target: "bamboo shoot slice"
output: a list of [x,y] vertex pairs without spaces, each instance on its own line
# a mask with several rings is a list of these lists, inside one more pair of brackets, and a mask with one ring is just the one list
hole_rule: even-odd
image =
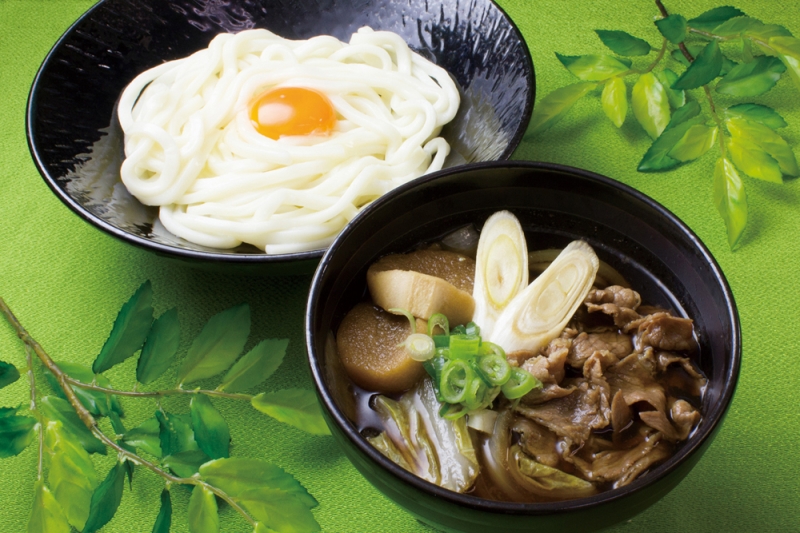
[[500,345],[508,353],[521,351],[536,353],[553,339],[559,336],[578,307],[585,299],[594,282],[599,266],[599,260],[590,246],[585,241],[573,241],[559,255],[546,270],[523,291],[516,296],[500,315],[489,339],[493,343]]
[[475,303],[474,322],[480,326],[484,337],[490,336],[497,320],[503,310],[529,283],[527,244],[522,228],[517,218],[510,211],[499,211],[488,218],[481,232],[477,251],[475,277],[473,296]]

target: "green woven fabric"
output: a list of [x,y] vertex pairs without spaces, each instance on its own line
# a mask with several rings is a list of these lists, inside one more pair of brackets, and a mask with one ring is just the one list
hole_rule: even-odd
[[[589,96],[547,134],[518,148],[515,158],[563,163],[611,176],[652,196],[683,219],[710,248],[728,277],[739,306],[745,344],[742,372],[734,402],[718,437],[697,466],[676,489],[644,513],[610,530],[622,532],[800,531],[800,480],[796,462],[800,453],[799,330],[800,265],[800,180],[791,180],[782,186],[746,179],[751,218],[740,251],[729,252],[723,225],[711,201],[712,154],[668,174],[639,174],[634,168],[650,142],[631,117],[619,131],[602,114],[598,97]],[[0,293],[35,337],[57,359],[90,363],[104,342],[119,307],[146,278],[153,282],[157,312],[178,307],[185,346],[211,315],[242,301],[251,303],[254,330],[248,346],[263,338],[288,337],[291,342],[285,363],[265,388],[310,387],[301,327],[309,278],[246,278],[207,273],[181,266],[119,242],[78,219],[48,190],[31,161],[25,139],[24,116],[27,93],[38,66],[54,42],[71,23],[93,4],[91,0],[0,0],[0,244]],[[430,531],[371,487],[356,471],[328,437],[311,437],[232,402],[218,401],[232,427],[233,455],[265,458],[293,473],[321,503],[314,513],[324,531],[338,533],[400,533]],[[593,29],[623,29],[657,44],[661,40],[650,22],[657,13],[654,3],[619,0],[568,2],[561,0],[500,0],[502,6],[517,23],[529,45],[536,66],[538,98],[573,79],[555,58],[554,51],[572,55],[599,51],[601,47]],[[25,530],[36,476],[36,445],[16,457],[0,461],[0,530],[17,533]],[[139,468],[132,493],[126,491],[120,510],[103,532],[148,532],[156,517],[162,480]],[[800,96],[787,77],[760,101],[777,109],[791,125],[781,132],[794,145],[800,144]],[[800,13],[794,0],[740,0],[737,6],[762,20],[782,23],[800,35]],[[0,322],[0,358],[24,368],[25,351],[8,325]],[[27,404],[28,384],[24,379],[0,391],[0,406]],[[175,486],[173,532],[186,532],[187,489]],[[716,4],[710,0],[670,0],[667,8],[692,17]],[[126,400],[129,427],[152,415],[153,402]],[[116,387],[132,388],[134,363],[131,359],[108,373]],[[228,508],[221,511],[222,532],[252,531]],[[186,413],[186,400],[170,398],[165,407]],[[102,477],[114,459],[108,456],[96,461]]]

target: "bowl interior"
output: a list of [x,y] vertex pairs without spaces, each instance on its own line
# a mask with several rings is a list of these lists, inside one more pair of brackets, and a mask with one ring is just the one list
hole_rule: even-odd
[[[729,288],[714,259],[692,232],[659,204],[617,182],[587,172],[554,165],[505,162],[439,172],[402,187],[374,203],[339,236],[324,257],[315,276],[308,305],[306,331],[311,366],[322,401],[334,422],[368,458],[424,491],[458,503],[508,513],[550,512],[583,507],[619,498],[666,475],[713,434],[729,404],[738,375],[740,352],[740,337],[737,313]],[[697,361],[709,380],[702,407],[703,419],[694,434],[670,459],[627,486],[591,497],[554,504],[515,504],[492,502],[445,491],[403,472],[365,442],[351,422],[343,414],[327,380],[324,344],[328,332],[335,332],[343,315],[365,295],[365,270],[377,258],[388,253],[407,251],[421,242],[432,241],[465,224],[475,224],[479,229],[488,216],[500,209],[509,209],[519,218],[525,230],[529,249],[558,247],[578,238],[586,240],[602,259],[614,267],[641,293],[644,302],[672,309],[676,314],[693,318],[700,346]]]
[[217,33],[260,27],[295,40],[327,33],[347,42],[351,34],[364,25],[399,33],[414,50],[446,69],[457,81],[463,101],[457,117],[442,133],[453,149],[444,166],[450,167],[467,162],[507,159],[520,141],[531,112],[534,88],[533,68],[527,46],[511,20],[490,0],[463,2],[456,0],[321,0],[269,1],[235,0],[227,2],[200,0],[104,0],[89,11],[61,38],[43,64],[31,90],[27,119],[29,146],[39,170],[54,192],[80,216],[106,231],[129,242],[165,254],[190,259],[242,262],[274,262],[318,259],[323,251],[267,256],[248,244],[231,250],[213,250],[173,236],[157,221],[157,209],[144,206],[129,194],[119,179],[119,168],[123,159],[122,134],[116,120],[115,105],[122,90],[137,74],[160,63],[186,56],[206,46]]

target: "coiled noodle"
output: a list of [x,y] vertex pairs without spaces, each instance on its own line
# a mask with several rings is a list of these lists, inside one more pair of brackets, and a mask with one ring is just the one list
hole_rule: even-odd
[[[286,40],[262,28],[215,36],[208,48],[145,71],[132,81],[120,97],[118,117],[125,136],[125,160],[120,171],[123,183],[143,204],[160,206],[160,220],[169,231],[198,245],[229,249],[245,242],[271,253],[286,253],[323,248],[364,205],[401,184],[442,167],[450,146],[438,135],[442,126],[454,118],[459,104],[458,90],[447,72],[412,51],[398,34],[362,28],[346,44],[328,35],[301,41]],[[254,98],[269,88],[294,85],[320,91],[329,97],[338,119],[331,135],[288,136],[273,140],[256,132],[247,111]]]

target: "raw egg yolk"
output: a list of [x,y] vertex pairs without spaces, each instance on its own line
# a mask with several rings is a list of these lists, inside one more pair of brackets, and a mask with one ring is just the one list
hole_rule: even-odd
[[250,109],[250,118],[257,131],[264,136],[277,140],[282,136],[290,136],[316,134],[329,134],[334,128],[336,121],[336,116],[333,106],[327,96],[316,90],[299,87],[282,87],[269,90],[256,98]]

